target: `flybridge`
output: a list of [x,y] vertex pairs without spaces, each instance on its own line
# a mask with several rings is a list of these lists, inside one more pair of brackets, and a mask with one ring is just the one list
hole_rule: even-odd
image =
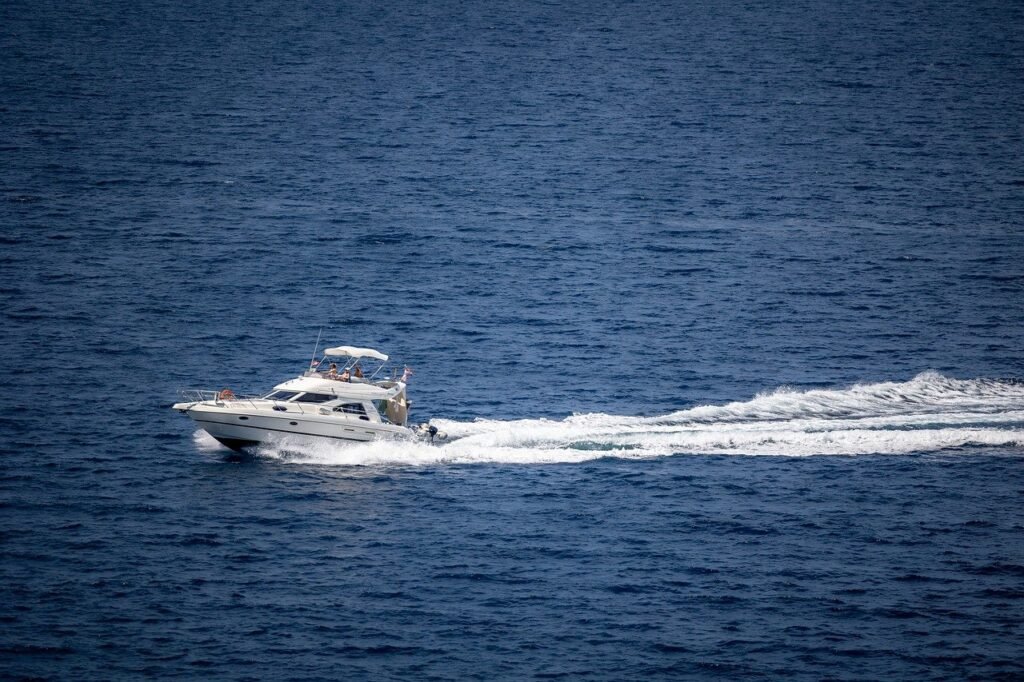
[[[303,376],[307,377],[317,377],[337,381],[350,381],[354,383],[371,383],[385,367],[384,363],[389,359],[388,355],[374,349],[351,346],[340,346],[324,349],[322,358],[318,360],[316,348],[309,369]],[[372,373],[365,381],[360,361],[365,359],[373,359],[381,363]],[[392,372],[391,381],[406,382],[412,372],[407,366],[400,378],[396,372]],[[347,361],[337,363],[342,365],[340,369],[330,360],[336,358],[347,358]],[[330,363],[330,369],[325,372],[325,363]]]
[[358,380],[346,381],[334,380],[322,377],[317,373],[312,372],[306,376],[294,378],[275,386],[274,390],[288,390],[324,393],[342,396],[359,397],[374,400],[382,399],[386,400],[394,397],[405,390],[405,383],[394,381],[368,382]]

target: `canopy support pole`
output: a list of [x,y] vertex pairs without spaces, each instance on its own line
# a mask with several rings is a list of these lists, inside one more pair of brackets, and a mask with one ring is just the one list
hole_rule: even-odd
[[316,356],[318,351],[319,343],[321,339],[322,331],[322,327],[321,325],[318,335],[310,363],[310,369],[313,370],[319,364],[316,361]]

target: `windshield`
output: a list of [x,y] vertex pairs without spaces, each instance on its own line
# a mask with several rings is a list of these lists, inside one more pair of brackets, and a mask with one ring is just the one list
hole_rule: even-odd
[[292,391],[275,391],[265,396],[265,399],[270,400],[286,401],[291,399],[298,395],[298,392]]

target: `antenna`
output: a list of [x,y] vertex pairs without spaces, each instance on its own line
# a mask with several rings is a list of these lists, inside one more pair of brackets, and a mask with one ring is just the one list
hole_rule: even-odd
[[322,333],[322,327],[321,325],[318,335],[317,339],[311,359],[310,365],[310,369],[313,369],[319,363],[316,363],[316,357]]

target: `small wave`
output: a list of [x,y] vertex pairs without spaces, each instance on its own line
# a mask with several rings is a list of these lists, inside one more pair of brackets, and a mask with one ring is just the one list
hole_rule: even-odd
[[[449,440],[437,445],[405,440],[342,445],[320,440],[286,439],[260,447],[259,455],[292,461],[349,466],[462,464],[483,462],[516,464],[577,463],[604,457],[645,458],[685,454],[808,456],[820,455],[904,454],[970,448],[1024,448],[1024,384],[1013,380],[953,379],[928,371],[909,381],[862,384],[843,389],[794,390],[784,387],[744,402],[699,406],[657,417],[634,417],[595,413],[573,415],[561,420],[542,419],[457,421],[440,419],[432,422],[449,435]],[[215,440],[196,436],[197,444],[206,449]]]
[[205,431],[198,430],[193,433],[193,441],[197,449],[204,453],[227,452],[231,451],[215,439]]

